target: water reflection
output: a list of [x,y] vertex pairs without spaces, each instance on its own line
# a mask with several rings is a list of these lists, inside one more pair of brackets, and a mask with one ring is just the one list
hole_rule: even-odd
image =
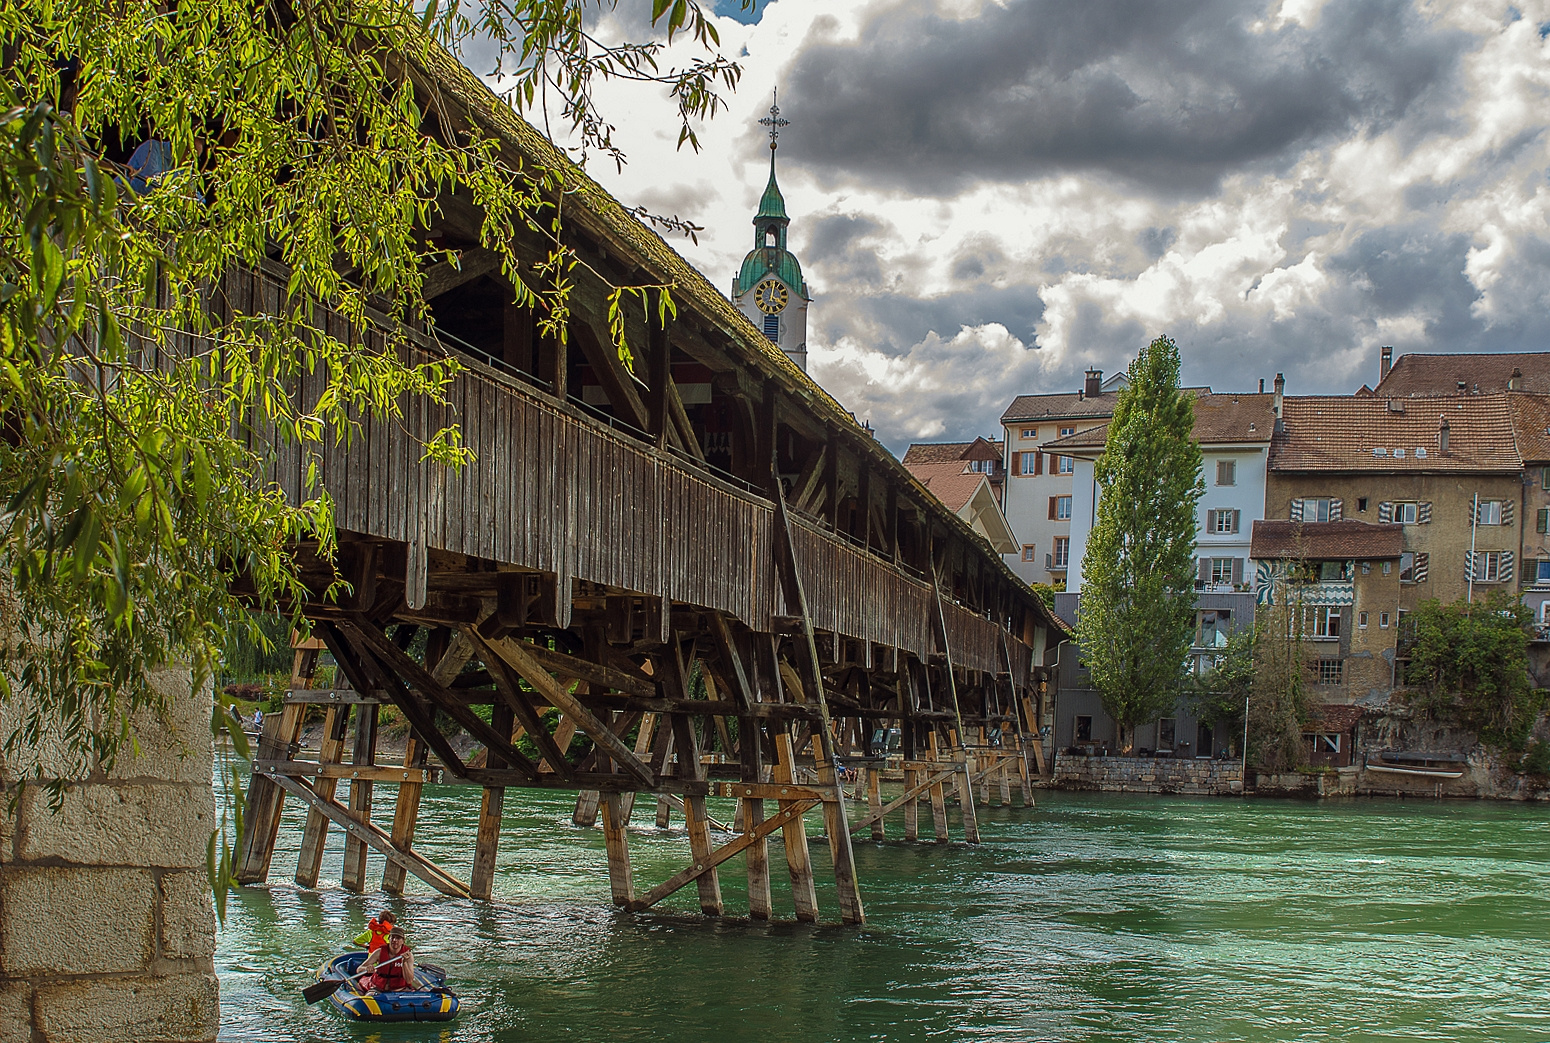
[[[1476,804],[1235,802],[1048,795],[1037,810],[991,810],[982,818],[980,847],[860,843],[856,854],[870,921],[864,929],[700,918],[692,886],[648,916],[621,915],[607,905],[606,861],[598,832],[573,828],[564,798],[510,791],[495,904],[461,902],[436,895],[412,879],[402,900],[338,891],[343,842],[335,833],[324,861],[325,889],[314,893],[286,886],[299,845],[300,815],[288,815],[270,886],[235,896],[217,957],[223,992],[223,1041],[373,1040],[454,1043],[547,1039],[630,1041],[1024,1040],[1141,1043],[1157,1040],[1534,1043],[1550,1040],[1550,954],[1543,917],[1550,821],[1545,809]],[[315,967],[385,906],[405,923],[421,958],[449,968],[466,1014],[450,1025],[355,1026],[299,998]],[[466,879],[477,802],[459,789],[429,787],[420,820],[422,850]],[[688,849],[683,833],[642,826],[631,834],[638,886],[660,880],[681,866]],[[790,916],[789,888],[777,843],[771,853],[778,915]],[[729,911],[739,912],[741,859],[722,871]],[[814,843],[815,871],[825,880],[827,853]]]

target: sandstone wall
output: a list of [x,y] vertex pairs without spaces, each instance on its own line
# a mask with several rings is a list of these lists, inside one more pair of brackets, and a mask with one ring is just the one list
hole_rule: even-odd
[[[218,988],[213,969],[215,918],[205,870],[205,846],[215,823],[208,691],[192,692],[187,673],[166,672],[156,680],[171,700],[170,719],[138,721],[138,755],[127,750],[112,773],[97,772],[68,786],[61,807],[52,809],[48,791],[29,786],[20,798],[0,803],[0,1043],[201,1043],[215,1039],[218,1023]],[[3,766],[8,779],[51,772],[47,742]],[[8,735],[18,707],[14,701],[0,712],[0,726]]]
[[1055,771],[1055,786],[1066,789],[1093,791],[1168,794],[1223,795],[1242,793],[1242,770],[1238,761],[1121,757],[1084,757],[1060,756]]

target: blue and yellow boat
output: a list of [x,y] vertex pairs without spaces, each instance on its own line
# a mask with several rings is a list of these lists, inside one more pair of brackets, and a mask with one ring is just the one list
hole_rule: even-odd
[[367,994],[360,991],[354,981],[357,970],[367,957],[367,952],[355,951],[332,957],[318,968],[318,981],[343,980],[344,984],[328,997],[332,1005],[348,1018],[365,1021],[447,1021],[456,1016],[460,1004],[457,995],[445,986],[446,971],[433,964],[415,964],[415,978],[422,987],[418,990]]

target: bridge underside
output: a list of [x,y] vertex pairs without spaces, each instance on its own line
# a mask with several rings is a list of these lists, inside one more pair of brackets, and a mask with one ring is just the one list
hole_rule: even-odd
[[[935,621],[940,654],[918,655],[814,628],[793,551],[791,516],[777,502],[774,559],[785,605],[798,609],[761,633],[720,612],[572,579],[562,606],[556,576],[447,553],[431,553],[421,607],[407,606],[403,544],[343,533],[340,558],[355,591],[344,602],[307,604],[315,639],[303,643],[283,712],[268,716],[258,748],[236,875],[243,884],[267,880],[286,795],[298,797],[308,816],[295,881],[316,887],[328,828],[346,832],[342,885],[363,892],[369,852],[385,856],[382,891],[397,895],[411,873],[446,895],[490,898],[507,787],[574,790],[578,825],[602,824],[614,903],[642,910],[693,882],[705,914],[724,915],[719,866],[740,854],[746,866],[748,916],[772,917],[768,841],[781,833],[797,920],[816,920],[818,908],[804,814],[821,808],[842,919],[859,924],[865,915],[850,848],[853,833],[882,839],[888,816],[903,818],[903,838],[918,840],[921,803],[930,807],[934,839],[946,841],[948,794],[957,794],[965,841],[977,842],[974,785],[1009,804],[1012,778],[1031,805],[1030,774],[1044,771],[1035,706],[1044,671],[976,670],[955,665],[939,592]],[[431,778],[482,788],[470,878],[465,882],[413,849],[422,786]],[[626,829],[641,793],[653,794],[660,826],[678,809],[687,828],[685,869],[647,889],[636,888]],[[379,708],[394,706],[411,728],[401,765],[377,763]],[[299,759],[299,742],[307,708],[326,710],[316,760]],[[374,788],[397,786],[390,829],[373,824]],[[904,793],[884,807],[878,782],[886,766],[902,771]],[[311,686],[318,656],[326,648],[337,664],[334,688]],[[736,798],[735,822],[719,823],[707,813],[707,797]],[[452,741],[462,731],[484,748],[467,758]],[[334,799],[341,778],[350,781],[348,804]],[[319,590],[329,567],[315,562]]]

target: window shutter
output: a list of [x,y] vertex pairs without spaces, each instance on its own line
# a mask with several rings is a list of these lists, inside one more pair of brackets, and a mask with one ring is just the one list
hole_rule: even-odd
[[1474,567],[1475,552],[1470,551],[1466,551],[1464,557],[1465,566],[1464,577],[1465,581],[1468,582],[1474,579],[1475,565]]
[[1343,500],[1339,499],[1332,499],[1330,502],[1329,520],[1332,522],[1341,520],[1342,516]]
[[1385,501],[1378,504],[1378,521],[1383,524],[1392,523],[1394,514],[1393,503]]
[[1207,509],[1206,516],[1205,531],[1208,533],[1214,533],[1216,530],[1217,511],[1213,509]]
[[1428,524],[1431,522],[1432,510],[1432,504],[1429,500],[1418,503],[1417,512],[1417,524]]
[[1232,513],[1232,518],[1231,529],[1232,533],[1237,534],[1240,532],[1241,520],[1241,510],[1234,509]]
[[1048,499],[1048,520],[1054,520],[1057,518],[1057,497],[1051,496]]
[[1303,516],[1303,501],[1299,498],[1295,498],[1291,500],[1289,514],[1290,520],[1296,522],[1301,521]]
[[1196,558],[1197,564],[1197,575],[1198,581],[1202,584],[1207,584],[1210,580],[1210,559],[1205,557]]
[[1240,585],[1243,581],[1243,569],[1244,559],[1236,557],[1232,558],[1231,575],[1231,580],[1234,585]]
[[1501,553],[1500,570],[1500,578],[1503,583],[1511,583],[1514,578],[1515,552],[1505,551]]
[[1515,502],[1509,499],[1502,501],[1500,516],[1500,524],[1504,526],[1509,526],[1513,524],[1515,519]]
[[1036,452],[1031,454],[1034,460],[1034,466],[1033,475],[1041,475],[1043,472],[1043,453]]
[[1536,532],[1543,534],[1550,533],[1550,509],[1539,509],[1537,513],[1537,519]]
[[1429,568],[1429,553],[1418,553],[1414,555],[1413,566],[1413,581],[1417,583],[1423,582],[1428,578]]

